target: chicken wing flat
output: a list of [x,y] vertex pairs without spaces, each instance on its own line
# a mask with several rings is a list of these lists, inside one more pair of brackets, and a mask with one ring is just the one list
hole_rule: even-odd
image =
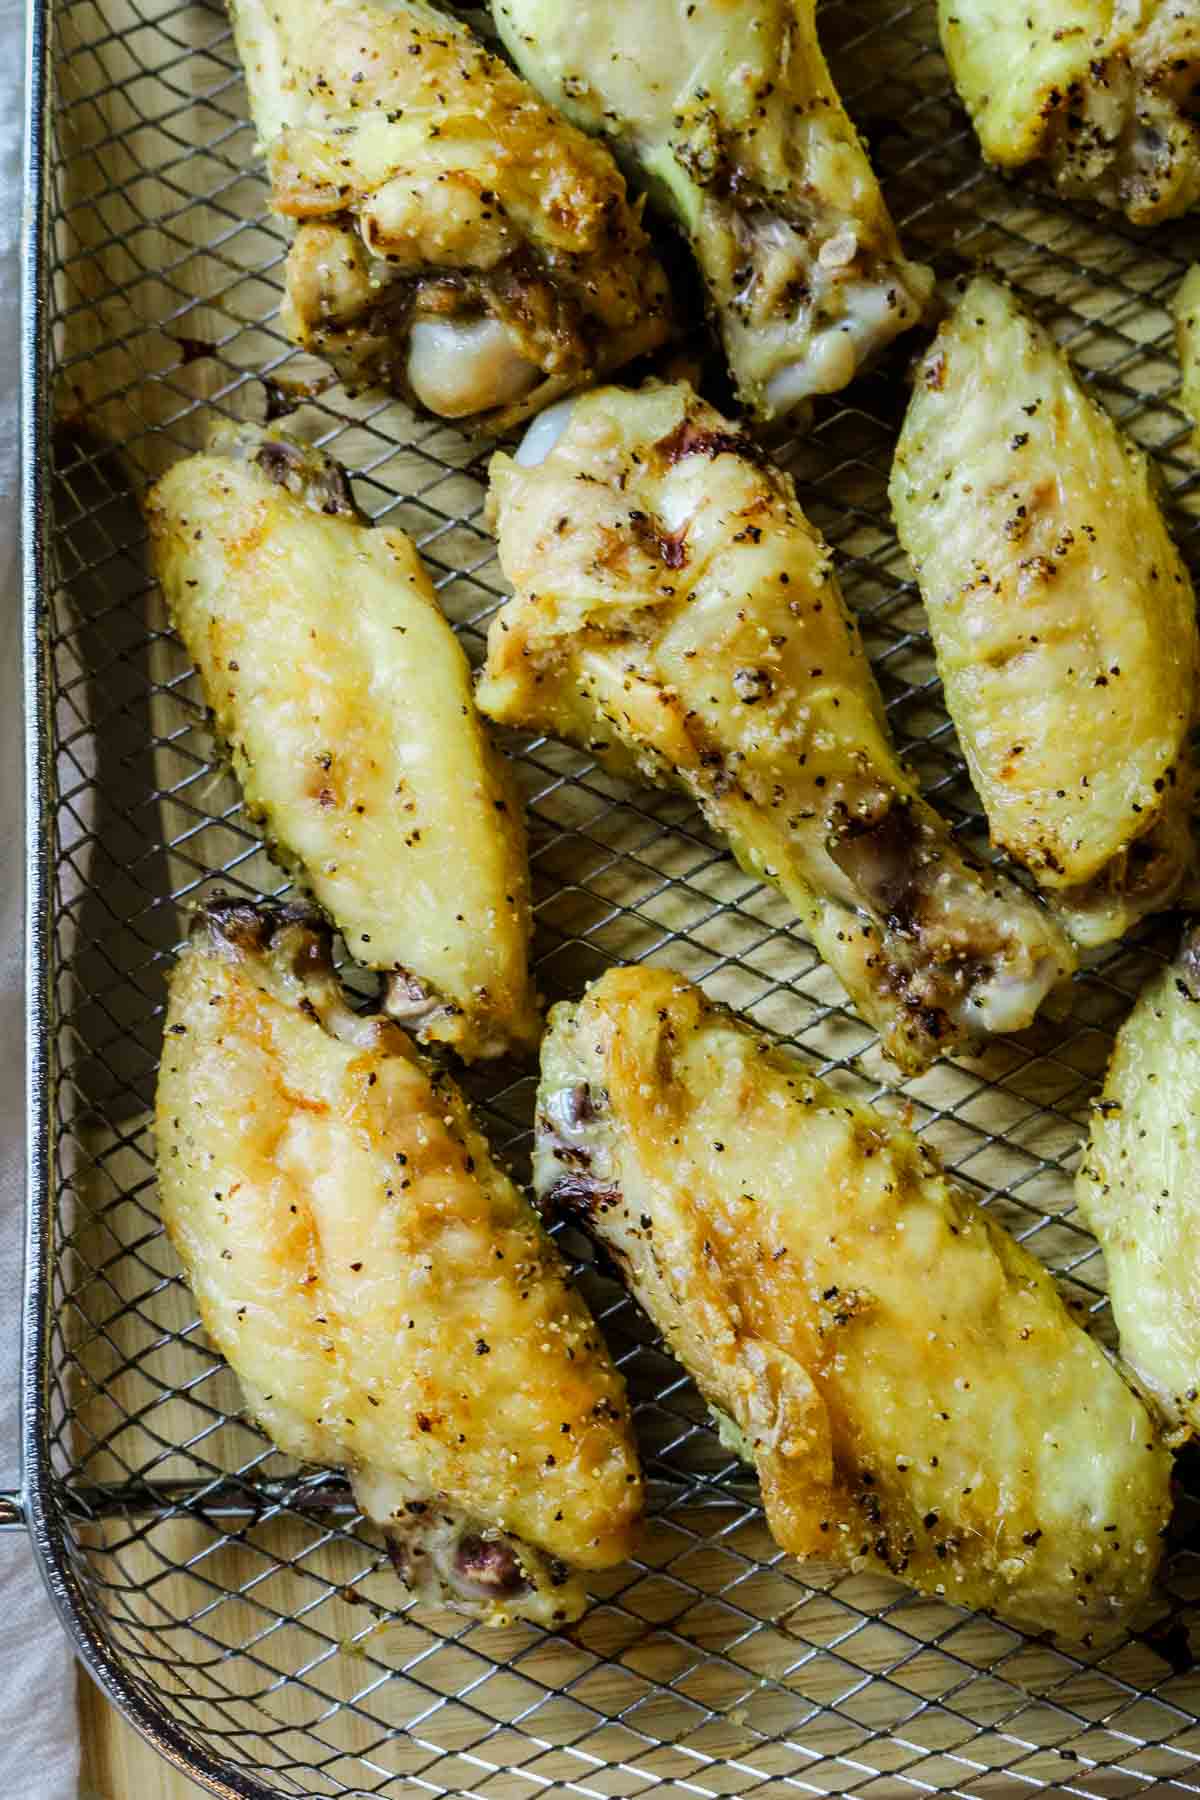
[[667,331],[666,283],[610,153],[556,115],[461,23],[419,0],[235,0],[235,29],[256,129],[267,152],[273,208],[299,225],[287,261],[284,325],[296,342],[328,360],[348,387],[385,386],[439,415],[496,431],[663,341]]
[[1193,442],[1200,446],[1200,264],[1192,266],[1177,290],[1172,302],[1176,340],[1182,375],[1180,403],[1190,416],[1195,428]]
[[154,561],[173,621],[198,667],[217,731],[228,747],[250,811],[264,820],[278,858],[302,877],[342,931],[354,957],[389,976],[390,1008],[429,1040],[447,1043],[468,1059],[533,1047],[540,1029],[529,969],[529,885],[522,810],[507,764],[493,746],[473,703],[470,670],[411,543],[400,530],[369,527],[356,513],[344,474],[333,460],[276,431],[242,426],[218,428],[208,452],[176,463],[146,500]]
[[1146,458],[1080,386],[1063,352],[1000,283],[981,277],[972,281],[920,367],[898,448],[890,489],[897,529],[914,565],[926,606],[945,696],[996,844],[1031,872],[1082,945],[1109,942],[1143,914],[1171,905],[1191,868],[1194,775],[1188,740],[1194,716],[1198,650],[1194,593],[1155,497]]
[[817,38],[814,0],[706,0],[685,7],[679,0],[587,0],[569,7],[554,0],[492,0],[497,25],[514,60],[538,90],[589,132],[605,134],[658,205],[678,220],[697,256],[740,397],[762,419],[785,413],[811,395],[842,389],[869,356],[919,319],[932,289],[931,272],[906,260],[867,155],[834,86]]
[[791,481],[685,384],[589,393],[534,424],[518,456],[493,458],[489,504],[503,568],[517,595],[493,620],[478,702],[494,719],[566,737],[596,753],[619,773],[684,788],[749,873],[777,884],[898,1065],[912,1071],[969,1037],[1028,1025],[1046,991],[1073,967],[1071,949],[1043,909],[1004,878],[971,865],[897,759],[859,635],[841,596],[828,548],[803,516]]
[[1192,0],[1031,0],[1018,6],[1006,0],[938,0],[941,37],[952,74],[988,161],[1008,170],[1042,162],[1061,191],[1123,211],[1135,225],[1153,225],[1184,213],[1200,201],[1200,12]]
[[313,912],[227,900],[203,908],[171,979],[156,1114],[160,1207],[210,1336],[240,1378],[249,1409],[281,1451],[305,1461],[348,1469],[362,1510],[381,1525],[401,1576],[419,1596],[458,1604],[492,1624],[516,1615],[548,1626],[579,1616],[586,1599],[580,1570],[610,1567],[628,1555],[642,1506],[641,1482],[621,1378],[534,1209],[496,1164],[451,1079],[420,1056],[394,1021],[352,1010],[329,962],[330,934]]
[[1045,1270],[950,1181],[918,1139],[817,1080],[668,969],[613,969],[578,1004],[555,1006],[543,1050],[534,1177],[541,1203],[581,1214],[713,1408],[758,1471],[769,1526],[783,1549],[855,1569],[884,1569],[919,1590],[1084,1642],[1121,1625],[1148,1594],[1169,1510],[1170,1460],[1143,1405],[1068,1312]]
[[1200,926],[1192,925],[1185,933],[1178,957],[1146,986],[1118,1034],[1101,1099],[1093,1107],[1089,1141],[1076,1179],[1079,1207],[1105,1251],[1113,1315],[1119,1330],[1121,1354],[1155,1399],[1178,1440],[1200,1434],[1200,1208],[1197,1204],[1197,1170],[1200,1166]]

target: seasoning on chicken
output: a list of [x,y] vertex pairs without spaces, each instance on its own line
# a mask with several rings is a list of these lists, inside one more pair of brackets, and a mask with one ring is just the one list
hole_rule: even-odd
[[971,864],[903,768],[887,735],[882,703],[825,545],[801,513],[791,481],[683,383],[630,391],[599,389],[536,421],[517,456],[492,459],[489,505],[503,567],[517,594],[493,621],[478,704],[505,724],[550,732],[590,749],[619,773],[686,790],[747,871],[778,886],[899,1067],[919,1071],[943,1051],[980,1035],[1028,1026],[1045,994],[1074,967],[1070,946],[1041,906],[1004,877]]
[[976,128],[985,158],[1006,171],[1042,163],[1060,191],[1124,212],[1133,224],[1150,226],[1185,213],[1200,201],[1200,11],[1192,0],[988,0],[938,0],[941,37],[954,81]]
[[1130,1623],[1151,1587],[1169,1514],[1171,1461],[1144,1406],[1067,1310],[1046,1270],[955,1185],[917,1138],[818,1080],[668,969],[610,970],[577,1005],[555,1006],[543,1050],[534,1179],[542,1205],[576,1213],[596,1237],[717,1414],[723,1439],[756,1465],[769,1526],[783,1549],[851,1569],[887,1572],[928,1595],[991,1611],[1027,1629],[1091,1643]]
[[199,670],[206,697],[252,814],[264,820],[275,855],[305,882],[342,931],[352,956],[389,976],[389,1008],[427,1040],[447,1043],[468,1059],[530,1049],[538,1041],[539,1019],[529,968],[529,882],[522,809],[508,765],[493,745],[473,702],[470,670],[411,542],[399,529],[369,526],[357,514],[344,473],[333,460],[280,432],[246,425],[217,428],[207,453],[174,464],[147,499],[154,563],[172,618]]
[[1156,1400],[1177,1442],[1200,1433],[1200,1200],[1196,1186],[1200,1157],[1200,925],[1186,930],[1177,958],[1146,985],[1118,1034],[1101,1098],[1093,1106],[1089,1141],[1076,1179],[1079,1208],[1104,1249],[1113,1315],[1119,1330],[1122,1356]]
[[969,284],[918,370],[889,488],[896,525],[921,585],[946,700],[996,845],[1031,872],[1079,943],[1094,946],[1118,937],[1139,917],[1172,904],[1193,867],[1191,747],[1199,651],[1192,585],[1155,497],[1148,460],[1079,384],[1064,353],[999,282],[980,277]]
[[540,92],[586,130],[605,136],[659,209],[676,218],[696,254],[741,401],[763,419],[787,413],[812,395],[842,389],[867,359],[920,318],[932,290],[931,271],[906,260],[863,144],[844,109],[818,43],[814,0],[743,0],[739,5],[682,5],[676,0],[589,0],[567,7],[554,0],[492,0],[497,26],[517,65]]
[[278,8],[259,0],[235,0],[233,20],[256,129],[268,159],[273,208],[298,226],[286,267],[285,328],[298,344],[328,360],[348,387],[383,386],[443,417],[498,431],[665,340],[668,328],[666,283],[610,153],[553,113],[461,23],[422,0],[297,0]]
[[449,1075],[425,1061],[387,1016],[354,1010],[331,968],[329,930],[306,910],[226,900],[202,908],[171,979],[155,1121],[161,1210],[209,1335],[239,1377],[249,1410],[284,1454],[348,1471],[361,1509],[381,1526],[398,1572],[417,1597],[454,1604],[494,1625],[518,1616],[549,1627],[580,1616],[587,1600],[581,1571],[615,1566],[629,1554],[642,1507],[642,1484],[622,1383],[588,1311],[531,1205],[497,1165]]

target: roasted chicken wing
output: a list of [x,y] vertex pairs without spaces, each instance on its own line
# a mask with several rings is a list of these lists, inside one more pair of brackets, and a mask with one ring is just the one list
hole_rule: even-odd
[[1073,966],[1069,946],[1042,908],[1006,879],[969,863],[897,759],[862,644],[840,593],[829,550],[801,513],[790,480],[685,384],[591,393],[536,422],[517,456],[493,458],[489,504],[503,566],[517,595],[493,620],[479,704],[506,724],[549,731],[589,748],[621,773],[685,789],[749,872],[777,884],[898,1065],[912,1071],[968,1037],[1027,1026],[1046,992]]
[[567,391],[659,344],[667,334],[666,283],[610,153],[550,111],[518,77],[453,18],[420,0],[296,0],[278,8],[262,0],[234,0],[235,30],[257,133],[267,152],[273,208],[299,226],[287,260],[284,324],[295,341],[327,359],[350,388],[382,384],[444,417],[499,430]]
[[926,606],[946,699],[996,844],[1032,873],[1081,944],[1104,944],[1146,913],[1171,905],[1191,870],[1194,772],[1188,742],[1196,708],[1197,632],[1192,586],[1155,498],[1147,459],[1080,385],[1060,348],[997,281],[972,280],[923,361],[900,439],[890,489],[898,533],[914,564]]
[[1194,442],[1200,445],[1200,264],[1193,265],[1175,293],[1172,304],[1177,344],[1182,376],[1180,403],[1189,414],[1194,424]]
[[470,670],[411,543],[399,529],[371,528],[357,515],[344,474],[332,460],[275,430],[219,427],[208,452],[177,463],[150,493],[147,503],[155,566],[174,622],[198,667],[217,731],[228,747],[250,810],[265,821],[275,852],[310,888],[341,929],[354,957],[389,976],[389,1008],[427,1039],[448,1043],[469,1059],[533,1047],[540,1027],[528,963],[530,911],[522,809],[507,764],[493,746],[473,704]]
[[938,0],[941,36],[952,75],[977,131],[985,157],[1003,169],[1016,169],[1033,162],[1044,163],[1059,189],[1123,211],[1134,224],[1150,226],[1183,213],[1200,201],[1200,11],[1193,0],[996,0]]
[[1119,1329],[1121,1354],[1155,1398],[1178,1439],[1200,1434],[1200,941],[1200,926],[1192,925],[1185,934],[1178,958],[1146,986],[1118,1034],[1101,1099],[1093,1107],[1090,1137],[1077,1178],[1078,1205],[1104,1249],[1114,1318]]
[[171,979],[156,1115],[160,1206],[210,1336],[240,1378],[249,1409],[279,1448],[296,1459],[348,1469],[361,1509],[382,1526],[395,1564],[416,1595],[459,1605],[493,1624],[517,1615],[548,1626],[579,1616],[586,1600],[580,1570],[613,1566],[630,1552],[643,1494],[622,1382],[584,1303],[529,1203],[496,1164],[454,1084],[383,1014],[353,1011],[331,967],[329,931],[306,910],[224,901],[203,908]]
[[922,1591],[1086,1643],[1126,1622],[1151,1588],[1169,1510],[1170,1460],[1142,1403],[1068,1312],[1045,1270],[948,1179],[919,1140],[810,1075],[669,970],[616,969],[593,986],[581,1003],[553,1009],[538,1099],[535,1181],[543,1206],[576,1212],[616,1261],[633,1291],[759,1474],[769,1527],[785,1550],[849,1567],[883,1569]]
[[743,0],[739,5],[675,0],[589,0],[570,7],[557,0],[492,0],[497,26],[515,61],[539,91],[588,131],[605,134],[655,201],[680,222],[696,253],[741,399],[763,419],[785,413],[809,396],[844,388],[864,360],[920,318],[932,288],[931,272],[906,260],[862,142],[843,108],[818,42],[814,0]]

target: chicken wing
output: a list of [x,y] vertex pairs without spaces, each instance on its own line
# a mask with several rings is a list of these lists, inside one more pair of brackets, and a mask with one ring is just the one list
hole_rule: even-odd
[[663,341],[668,329],[666,283],[610,153],[558,117],[462,24],[422,0],[234,0],[235,31],[259,139],[267,151],[273,208],[299,226],[287,260],[284,326],[297,343],[329,360],[348,387],[382,384],[440,415],[496,431]]
[[586,1601],[580,1570],[610,1567],[628,1555],[642,1507],[642,1486],[623,1388],[596,1327],[530,1204],[497,1165],[452,1080],[420,1057],[399,1027],[382,1015],[353,1011],[330,965],[330,934],[313,912],[228,900],[201,909],[171,980],[156,1112],[160,1207],[209,1334],[240,1379],[249,1409],[281,1451],[302,1460],[348,1469],[362,1510],[381,1525],[402,1578],[422,1597],[459,1604],[491,1624],[517,1615],[548,1626],[579,1616]]
[[1180,403],[1190,416],[1194,425],[1194,442],[1200,446],[1200,263],[1191,267],[1176,292],[1172,302],[1176,339],[1182,375]]
[[837,391],[850,381],[863,361],[920,318],[932,289],[931,271],[906,260],[866,153],[832,82],[816,33],[815,0],[744,0],[738,5],[657,0],[589,0],[567,7],[554,0],[492,0],[498,28],[515,61],[538,90],[589,132],[605,134],[659,206],[678,220],[695,250],[741,400],[763,419],[785,413],[813,394]]
[[954,80],[975,127],[986,159],[1006,170],[1043,162],[1060,190],[1123,211],[1135,225],[1152,225],[1184,213],[1200,200],[1200,13],[1192,0],[1024,0],[1020,7],[1007,0],[938,0],[941,38]]
[[997,281],[972,280],[919,369],[889,489],[898,532],[913,562],[925,602],[946,699],[996,844],[1033,873],[1081,945],[1109,942],[1145,913],[1170,906],[1191,869],[1194,773],[1188,740],[1194,717],[1198,649],[1194,593],[1154,495],[1148,461],[1079,385],[1062,350]]
[[478,704],[498,721],[551,732],[589,748],[622,773],[684,788],[749,872],[777,884],[898,1065],[913,1071],[970,1036],[1027,1026],[1044,994],[1073,966],[1070,948],[1042,908],[1003,877],[970,864],[895,756],[863,646],[839,590],[829,550],[801,513],[791,481],[684,384],[590,393],[535,423],[517,456],[492,459],[489,505],[504,571],[518,591],[493,621]]
[[540,1026],[529,969],[529,885],[522,810],[507,764],[492,745],[473,704],[470,670],[411,543],[399,529],[371,528],[356,514],[344,474],[333,460],[272,429],[219,427],[208,452],[176,463],[146,500],[154,561],[173,621],[198,667],[217,731],[227,744],[250,811],[265,820],[276,853],[304,880],[341,929],[355,958],[389,975],[389,1007],[429,1039],[449,1044],[470,1059],[534,1046]]
[[1085,1642],[1126,1622],[1150,1588],[1169,1511],[1170,1460],[1143,1405],[1068,1312],[1045,1270],[951,1182],[918,1139],[816,1079],[668,969],[613,969],[578,1004],[555,1006],[543,1049],[534,1178],[542,1205],[577,1212],[607,1250],[675,1353],[757,1466],[770,1530],[784,1549],[855,1569],[882,1568],[920,1590]]
[[1197,1199],[1197,1171],[1200,1166],[1200,926],[1192,925],[1185,933],[1178,958],[1147,985],[1118,1034],[1101,1099],[1093,1107],[1089,1141],[1077,1177],[1078,1206],[1105,1251],[1113,1316],[1119,1329],[1121,1354],[1157,1401],[1177,1440],[1200,1434],[1200,1209]]

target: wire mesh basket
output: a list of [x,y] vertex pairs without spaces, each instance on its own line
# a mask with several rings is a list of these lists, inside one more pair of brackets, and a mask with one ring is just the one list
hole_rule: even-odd
[[[158,1220],[148,1126],[167,973],[188,903],[216,885],[251,895],[283,888],[214,753],[197,684],[148,577],[139,493],[174,457],[199,447],[212,416],[279,417],[347,463],[364,510],[410,531],[472,656],[505,589],[480,517],[487,449],[376,394],[350,398],[284,340],[276,319],[284,241],[269,214],[226,14],[201,0],[42,0],[33,27],[27,370],[32,1209],[24,1507],[67,1625],[97,1678],[166,1754],[222,1796],[460,1795],[521,1800],[550,1788],[602,1800],[661,1786],[665,1795],[1016,1795],[1041,1788],[1090,1797],[1200,1791],[1200,1688],[1188,1645],[1200,1580],[1196,1507],[1181,1493],[1160,1605],[1137,1636],[1081,1656],[906,1591],[885,1577],[794,1563],[773,1546],[746,1473],[715,1440],[703,1404],[636,1308],[568,1233],[583,1285],[629,1382],[653,1501],[640,1561],[595,1578],[591,1610],[559,1636],[519,1624],[497,1631],[400,1597],[378,1536],[360,1522],[342,1483],[289,1465],[241,1415],[235,1382],[205,1339]],[[1184,550],[1200,561],[1200,468],[1172,399],[1178,379],[1165,304],[1200,239],[1185,223],[1148,236],[987,172],[949,89],[929,0],[827,0],[820,23],[843,94],[871,146],[909,250],[948,275],[986,258],[1041,308],[1113,413],[1159,458]],[[631,790],[558,743],[510,740],[529,809],[541,988],[560,998],[614,961],[669,962],[869,1100],[889,1091],[879,1049],[776,896],[740,871],[681,797]],[[1072,1214],[1071,1168],[1114,1025],[1174,931],[1160,926],[1098,958],[1077,981],[1072,1016],[941,1064],[884,1103],[904,1112],[1105,1331],[1103,1262]],[[796,474],[803,506],[833,544],[901,742],[929,792],[977,850],[987,845],[935,679],[921,612],[891,528],[884,487],[904,397],[904,345],[778,452]],[[520,1171],[528,1147],[534,1073],[513,1065],[466,1078],[494,1141]]]

